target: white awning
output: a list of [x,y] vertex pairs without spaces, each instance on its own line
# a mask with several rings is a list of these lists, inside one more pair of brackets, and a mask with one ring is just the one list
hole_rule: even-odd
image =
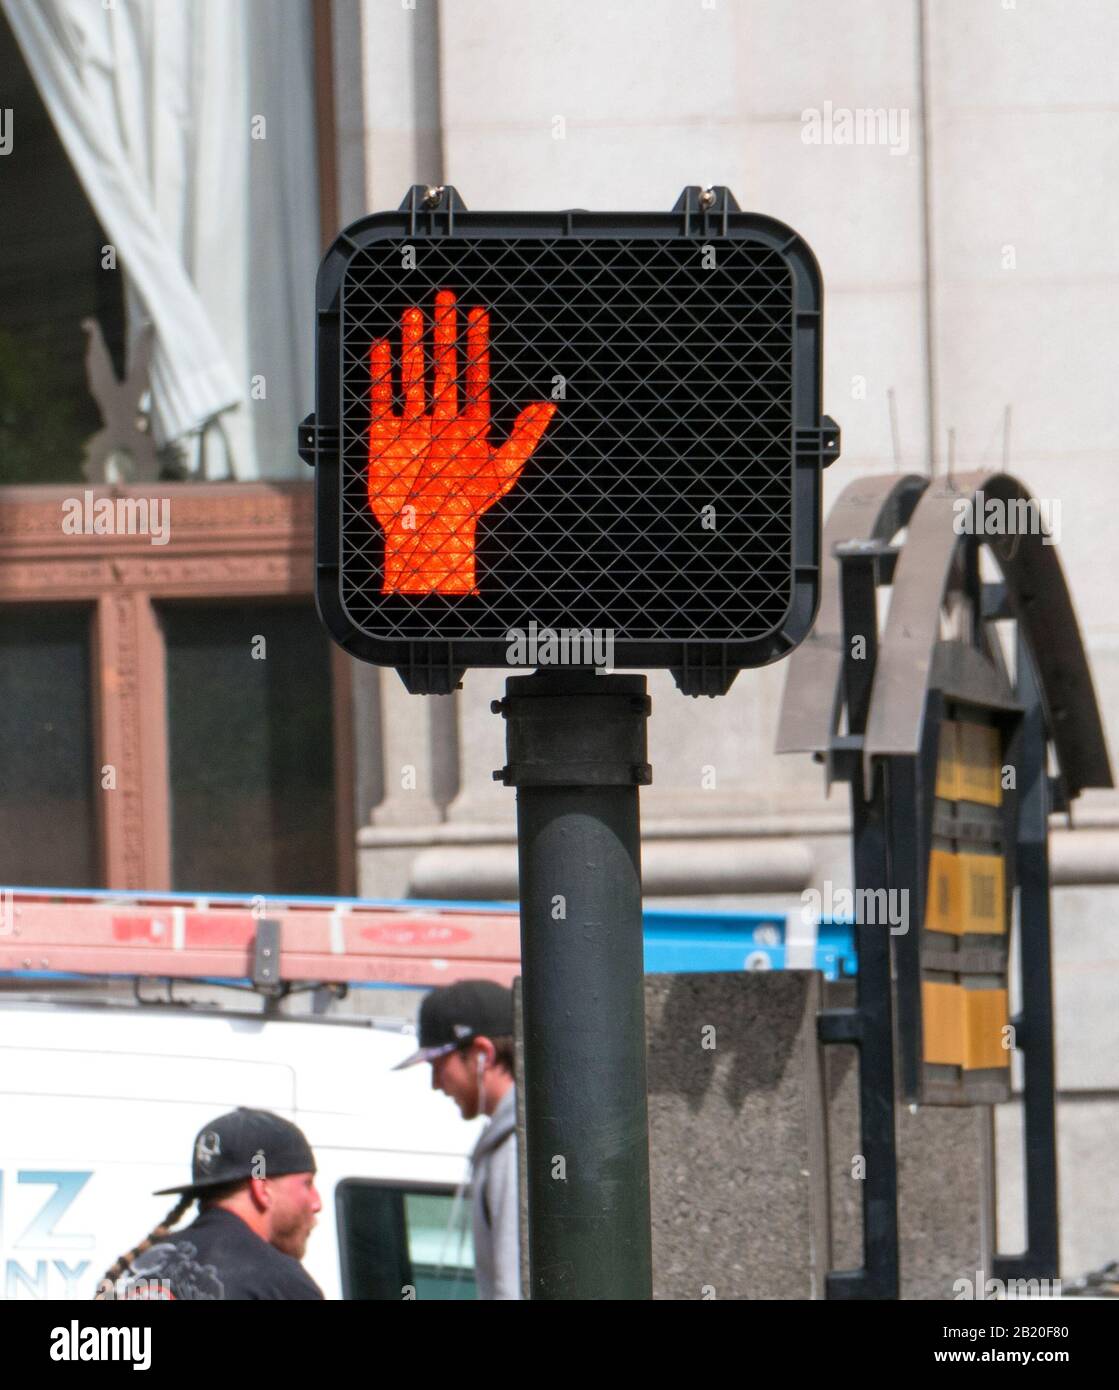
[[306,1],[116,0],[108,8],[93,0],[0,0],[49,114],[126,278],[130,348],[142,323],[151,321],[156,335],[150,373],[155,441],[188,443],[196,471],[215,477],[285,476],[297,471],[293,429],[311,398],[313,282],[318,253],[310,18]]

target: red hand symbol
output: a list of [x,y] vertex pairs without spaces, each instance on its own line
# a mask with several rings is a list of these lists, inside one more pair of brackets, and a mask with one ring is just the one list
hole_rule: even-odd
[[401,316],[403,416],[392,413],[392,354],[388,339],[377,339],[370,348],[369,505],[385,536],[383,593],[418,594],[477,594],[475,581],[475,534],[478,518],[512,489],[556,410],[554,403],[531,403],[519,413],[508,440],[498,448],[490,446],[489,315],[481,306],[470,309],[466,336],[465,405],[460,412],[457,385],[457,315],[455,293],[443,289],[435,295],[434,336],[434,390],[431,413],[425,414],[423,315],[419,308],[407,308]]

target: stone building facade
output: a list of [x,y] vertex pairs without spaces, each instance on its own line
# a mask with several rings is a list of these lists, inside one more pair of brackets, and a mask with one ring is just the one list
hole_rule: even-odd
[[[1060,554],[1076,603],[1115,760],[1119,690],[1119,621],[1109,521],[1119,429],[1112,384],[1119,315],[1119,190],[1107,175],[1119,136],[1114,52],[1119,39],[1119,9],[1078,0],[863,0],[852,8],[811,0],[660,0],[639,6],[477,0],[335,3],[333,44],[341,221],[397,205],[411,183],[453,183],[470,208],[670,208],[685,184],[727,184],[742,207],[768,213],[795,227],[816,251],[826,281],[824,407],[843,427],[843,456],[825,478],[826,500],[856,476],[898,469],[939,472],[1005,466],[1060,509]],[[725,699],[692,703],[660,672],[650,676],[653,785],[641,794],[647,897],[711,905],[797,906],[804,888],[850,884],[845,789],[826,795],[820,768],[773,752],[783,669],[742,673]],[[504,761],[502,721],[489,711],[505,680],[502,672],[472,671],[452,697],[410,697],[392,672],[358,672],[355,725],[363,822],[357,836],[359,891],[371,895],[510,899],[516,890],[513,794],[490,777]],[[1119,1198],[1109,1177],[1119,1137],[1119,943],[1109,917],[1119,906],[1119,796],[1089,793],[1068,825],[1052,827],[1064,1274],[1071,1276],[1119,1255]],[[1000,1108],[999,1245],[1013,1251],[1021,1234],[1016,1105]]]

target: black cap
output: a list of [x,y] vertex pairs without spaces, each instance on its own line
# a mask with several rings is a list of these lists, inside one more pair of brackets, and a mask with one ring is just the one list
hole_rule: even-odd
[[482,1036],[490,1038],[508,1037],[513,1035],[513,996],[511,990],[487,980],[468,980],[434,990],[425,997],[419,1011],[419,1050],[397,1065],[398,1069],[438,1058],[468,1044],[475,1037]]
[[152,1195],[180,1193],[184,1195],[204,1194],[206,1190],[254,1176],[269,1177],[316,1171],[314,1155],[302,1131],[294,1124],[271,1112],[241,1107],[208,1123],[195,1138],[192,1163],[192,1180],[189,1184],[160,1190]]

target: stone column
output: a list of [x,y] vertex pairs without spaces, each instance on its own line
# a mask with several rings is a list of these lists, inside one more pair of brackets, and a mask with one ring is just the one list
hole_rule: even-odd
[[[360,704],[360,718],[377,719],[380,739],[366,737],[362,757],[379,756],[381,797],[365,827],[359,833],[359,892],[366,897],[405,897],[414,892],[412,864],[417,854],[437,840],[447,801],[457,784],[457,696],[424,696],[409,694],[393,669],[379,670],[375,701],[368,690]],[[378,779],[369,776],[365,784],[371,788]]]
[[646,997],[653,1230],[654,1297],[668,1299],[805,1299],[822,1297],[829,1250],[826,1143],[820,1051],[815,1034],[822,978],[814,971],[646,976]]

